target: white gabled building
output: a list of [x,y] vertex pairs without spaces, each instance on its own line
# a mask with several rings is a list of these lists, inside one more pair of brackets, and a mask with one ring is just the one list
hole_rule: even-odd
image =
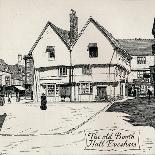
[[104,100],[108,98],[117,98],[121,97],[121,98],[126,96],[125,84],[129,74],[130,70],[130,62],[131,58],[129,54],[124,50],[116,39],[102,26],[91,17],[90,17],[86,23],[86,24],[80,33],[78,38],[73,48],[72,55],[72,61],[74,68],[73,77],[73,81],[75,84],[74,89],[72,96],[74,96],[74,100],[83,101],[87,101]]
[[88,20],[78,35],[78,24],[77,18],[73,9],[70,18],[70,32],[59,28],[50,22],[48,22],[35,43],[31,50],[29,54],[32,54],[34,62],[34,75],[33,92],[35,101],[39,101],[42,93],[45,93],[48,101],[55,102],[64,100],[69,101],[71,97],[71,101],[101,101],[106,100],[109,98],[114,98],[116,99],[125,97],[127,95],[126,90],[126,82],[128,78],[130,71],[130,67],[131,57],[123,48],[115,38],[102,26],[91,17]]
[[49,101],[60,101],[59,89],[61,85],[68,83],[69,79],[68,73],[69,75],[69,73],[68,69],[70,64],[70,59],[67,42],[65,42],[61,36],[63,36],[65,32],[67,37],[67,35],[68,31],[65,31],[56,27],[55,25],[50,22],[48,22],[45,28],[46,29],[44,33],[39,41],[36,46],[32,53],[34,61],[34,83],[33,88],[34,100],[38,101],[40,98],[41,94],[44,93],[47,95]]

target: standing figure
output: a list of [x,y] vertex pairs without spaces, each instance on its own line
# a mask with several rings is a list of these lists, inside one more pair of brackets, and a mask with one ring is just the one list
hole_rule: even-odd
[[46,110],[47,109],[47,105],[45,104],[47,104],[47,100],[45,94],[43,93],[41,97],[41,107],[40,105],[41,110]]
[[18,90],[16,93],[16,102],[19,102],[20,100],[20,96]]
[[135,88],[133,91],[133,97],[136,97],[137,96],[137,92]]
[[149,88],[147,92],[148,98],[150,101],[152,94],[152,92]]
[[11,103],[11,92],[8,92],[8,103]]

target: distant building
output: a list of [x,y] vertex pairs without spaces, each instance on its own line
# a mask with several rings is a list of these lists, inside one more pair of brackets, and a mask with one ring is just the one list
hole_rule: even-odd
[[127,95],[126,81],[130,72],[131,62],[131,56],[124,50],[119,42],[107,30],[91,17],[88,20],[80,32],[78,34],[78,19],[73,9],[70,15],[70,31],[64,30],[57,27],[52,23],[48,22],[39,36],[29,53],[33,58],[33,70],[31,67],[31,72],[33,76],[33,82],[32,83],[34,99],[35,101],[39,101],[42,93],[46,94],[48,101],[52,102],[65,100],[68,101],[71,99],[71,101],[101,101],[106,100],[112,98],[116,99],[123,98]]
[[154,57],[152,53],[152,46],[155,42],[155,40],[153,39],[120,39],[118,40],[124,49],[132,56],[131,65],[131,72],[128,80],[130,85],[134,87],[140,95],[146,95],[148,89],[149,89],[153,90],[153,86],[151,85],[150,72],[150,66],[154,66]]
[[5,88],[3,87],[7,87],[11,85],[11,73],[8,66],[4,61],[3,59],[0,59],[0,89],[1,95],[3,93]]
[[25,63],[24,67],[25,69],[24,85],[25,89],[25,98],[28,99],[33,99],[33,94],[34,78],[34,63],[33,58],[31,53],[27,54],[29,55],[25,55],[23,59],[24,59]]
[[13,90],[13,86],[22,86],[17,88],[20,89],[20,87],[23,91],[24,88],[22,87],[23,85],[24,80],[23,79],[25,75],[24,68],[24,66],[22,65],[17,64],[13,65],[9,65],[6,63],[5,63],[3,59],[0,59],[0,84],[1,90],[0,88],[0,93],[6,93],[7,91],[11,91]]
[[24,66],[23,66],[16,64],[14,65],[8,65],[9,69],[11,73],[11,85],[18,85],[23,86],[24,82],[24,75],[25,77],[24,73],[25,75],[24,70]]

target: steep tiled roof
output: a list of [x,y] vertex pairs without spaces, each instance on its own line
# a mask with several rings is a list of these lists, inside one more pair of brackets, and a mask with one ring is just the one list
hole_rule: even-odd
[[119,42],[122,46],[130,55],[136,56],[140,55],[138,56],[145,56],[152,55],[152,45],[155,44],[155,40],[153,39],[118,39]]
[[50,25],[51,29],[53,29],[53,31],[57,34],[67,47],[68,49],[70,46],[69,35],[69,31],[61,29],[62,28],[59,28],[49,21],[48,21],[46,25],[45,26],[37,39],[30,50],[29,53],[32,53],[35,48],[39,42],[46,30]]
[[39,42],[49,25],[53,30],[60,38],[69,50],[72,46],[72,49],[76,43],[83,33],[90,23],[93,23],[96,27],[109,41],[113,47],[113,48],[119,52],[123,55],[127,57],[129,58],[127,59],[131,59],[131,57],[129,53],[127,52],[126,51],[119,42],[119,41],[114,38],[112,34],[107,31],[107,30],[91,17],[87,20],[87,22],[86,23],[80,32],[76,40],[74,40],[76,41],[71,43],[70,38],[70,31],[64,30],[60,28],[59,28],[49,21],[47,23],[43,29],[39,36],[32,47],[29,53],[31,54]]
[[0,59],[0,71],[10,73],[10,71],[8,67],[8,66],[3,59]]
[[14,65],[8,65],[9,70],[12,75],[12,78],[15,79],[22,80],[22,77],[24,73],[24,66],[16,64]]
[[50,22],[49,23],[50,27],[55,31],[60,38],[65,44],[68,48],[70,46],[70,42],[69,35],[70,31],[65,30],[57,27],[53,24]]
[[127,59],[131,59],[131,57],[129,53],[122,47],[118,40],[115,39],[111,33],[110,33],[102,26],[96,21],[91,17],[87,20],[87,21],[86,23],[79,34],[79,35],[76,41],[73,45],[74,46],[78,40],[83,34],[85,30],[91,22],[92,23],[93,23],[98,30],[107,38],[115,50],[119,51],[121,54],[127,57],[129,58]]
[[20,66],[17,64],[13,65],[9,65],[6,63],[5,62],[3,59],[0,59],[0,71],[8,73],[10,73],[12,78],[15,79],[23,80],[22,79],[22,77],[24,73],[24,66],[20,65]]
[[96,21],[91,17],[87,20],[87,22],[86,23],[79,34],[78,38],[82,37],[81,36],[81,34],[82,36],[85,30],[91,22],[92,23],[96,26],[97,30],[98,28],[100,32],[101,31],[102,34],[109,40],[112,45],[119,47],[119,42],[113,37],[111,33],[110,33],[102,26]]

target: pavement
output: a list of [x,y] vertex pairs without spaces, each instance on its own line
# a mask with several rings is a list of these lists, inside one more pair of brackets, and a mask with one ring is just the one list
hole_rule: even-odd
[[109,103],[99,103],[95,104],[85,103],[66,103],[62,102],[64,103],[54,103],[48,104],[48,108],[46,111],[40,110],[40,104],[6,104],[6,105],[2,107],[1,111],[5,112],[7,115],[5,122],[1,131],[1,134],[14,135],[18,135],[22,134],[23,135],[33,134],[37,135],[46,134],[52,135],[50,134],[63,134],[63,133],[68,131],[74,127],[74,128],[78,125],[88,120],[97,113],[101,111],[109,105]]
[[[96,154],[127,154],[125,153],[132,154],[136,153],[141,154],[155,154],[155,132],[154,128],[148,127],[134,127],[129,123],[125,121],[126,114],[122,113],[110,112],[105,112],[107,108],[112,104],[107,102],[95,103],[64,103],[52,103],[48,104],[48,109],[45,111],[41,111],[39,107],[40,104],[29,103],[25,104],[11,103],[13,104],[6,104],[1,108],[1,112],[7,113],[7,116],[1,131],[0,134],[0,154],[18,155],[19,154],[37,155],[48,154]],[[85,149],[86,147],[86,134],[89,130],[89,132],[108,130],[108,131],[115,130],[130,130],[139,133],[140,139],[138,139],[138,143],[140,148],[136,150],[123,150],[117,149],[105,150],[95,149],[89,150]]]

